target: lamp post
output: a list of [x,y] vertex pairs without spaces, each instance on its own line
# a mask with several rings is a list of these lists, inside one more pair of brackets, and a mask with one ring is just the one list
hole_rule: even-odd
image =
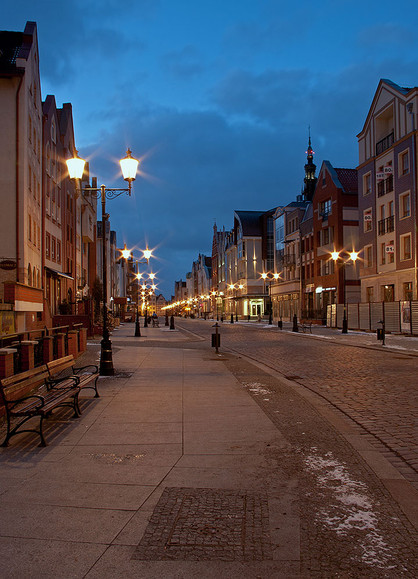
[[[126,193],[131,196],[132,183],[136,177],[139,161],[133,158],[129,148],[125,158],[120,161],[121,168],[124,179],[128,182],[128,188],[106,188],[105,184],[98,188],[86,187],[81,189],[82,193],[86,192],[90,193],[97,199],[101,199],[102,233],[103,286],[103,327],[101,345],[100,368],[100,375],[105,376],[109,376],[114,375],[114,371],[112,355],[112,349],[107,318],[108,311],[107,306],[107,268],[106,235],[106,226],[109,215],[106,212],[106,199],[112,199]],[[78,153],[76,150],[73,159],[66,160],[70,179],[81,180],[84,171],[85,161],[78,157]]]
[[265,282],[268,281],[269,283],[269,290],[268,294],[269,300],[269,325],[272,325],[272,310],[271,289],[271,284],[273,280],[278,280],[281,274],[277,273],[267,272],[262,272],[261,277],[264,281],[264,295],[265,293]]
[[[354,265],[358,257],[358,252],[354,251],[350,252],[346,258],[342,257],[338,251],[335,251],[330,254],[332,258],[338,269],[338,263],[341,263],[342,274],[343,294],[343,314],[342,333],[348,333],[348,324],[346,308],[346,265],[351,261]],[[340,277],[338,273],[338,284],[337,286],[338,290],[338,294],[340,293],[339,289],[340,287],[340,283],[339,285]]]
[[[231,292],[235,291],[235,293],[237,289],[242,290],[243,290],[244,286],[243,284],[233,283],[229,284],[228,283],[228,288]],[[238,321],[237,311],[236,294],[236,293],[232,296],[234,300],[235,320],[236,321]],[[231,323],[233,323],[233,319],[234,315],[231,311]]]
[[[140,329],[139,316],[139,282],[143,275],[139,271],[139,265],[144,264],[148,264],[149,260],[152,256],[152,251],[148,249],[143,250],[143,260],[135,259],[136,265],[136,272],[135,276],[137,283],[137,292],[136,307],[135,326],[135,330],[134,337],[141,337]],[[134,257],[131,250],[126,248],[126,243],[124,249],[120,250],[124,259],[127,260],[132,257],[134,260]],[[154,276],[156,274],[151,274]]]

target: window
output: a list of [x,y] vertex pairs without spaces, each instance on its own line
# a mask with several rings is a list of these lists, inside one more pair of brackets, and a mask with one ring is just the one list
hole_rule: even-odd
[[366,210],[364,210],[363,215],[364,228],[364,232],[367,232],[372,231],[373,227],[372,216],[372,209],[370,208]]
[[394,300],[394,284],[389,284],[391,285],[387,285],[381,286],[381,289],[382,301],[389,302],[393,302]]
[[410,192],[400,195],[399,200],[399,211],[400,219],[402,219],[406,218],[410,216]]
[[51,124],[51,139],[53,143],[56,143],[56,126],[54,120],[53,120]]
[[411,233],[407,233],[409,234],[403,235],[400,238],[400,244],[401,250],[400,254],[401,256],[401,260],[410,260],[411,258]]
[[374,295],[373,288],[374,287],[367,287],[366,290],[366,299],[368,303],[369,303],[373,302],[374,298],[373,293]]
[[51,242],[51,259],[55,261],[56,257],[56,241],[55,237],[52,237]]
[[50,251],[51,241],[50,234],[48,233],[46,233],[45,244],[45,254],[48,259],[50,258]]
[[28,217],[28,240],[31,241],[32,235],[32,219],[30,215]]
[[368,268],[373,266],[373,249],[372,245],[369,245],[364,247],[364,265],[367,269]]
[[400,176],[405,175],[409,173],[409,150],[406,150],[399,155],[399,174]]
[[371,173],[367,173],[367,174],[363,176],[363,195],[365,196],[371,193]]
[[381,259],[380,260],[380,264],[383,265],[386,263],[386,245],[385,243],[381,243],[380,246],[380,255]]
[[60,263],[61,261],[61,244],[60,240],[57,240],[56,251],[56,257],[57,263]]
[[394,242],[392,239],[386,246],[387,263],[394,263]]
[[411,301],[413,298],[413,289],[412,282],[404,282],[403,285],[403,299],[407,301]]
[[319,211],[320,217],[324,218],[322,219],[327,219],[329,214],[331,214],[331,199],[327,199],[319,204]]

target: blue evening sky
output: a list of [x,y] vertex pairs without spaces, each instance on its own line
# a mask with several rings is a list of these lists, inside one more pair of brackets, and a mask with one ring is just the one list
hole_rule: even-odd
[[184,278],[199,253],[211,254],[213,225],[232,227],[234,210],[265,210],[292,201],[302,188],[309,125],[318,169],[325,158],[335,167],[357,167],[358,159],[356,134],[361,130],[380,78],[387,78],[402,86],[418,86],[418,3],[414,1],[360,0],[320,0],[316,2],[280,0],[91,0],[0,0],[0,29],[22,31],[28,19],[38,23],[42,98],[54,93],[59,107],[65,102],[72,102],[77,146],[81,156],[89,159],[91,173],[108,186],[122,186],[116,163],[129,146],[142,163],[143,174],[134,182],[134,195],[109,201],[107,209],[120,246],[157,248],[153,270],[158,272],[159,290],[169,299],[176,279]]

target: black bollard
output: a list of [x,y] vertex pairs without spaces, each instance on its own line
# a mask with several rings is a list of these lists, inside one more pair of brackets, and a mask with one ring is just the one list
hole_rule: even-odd
[[174,316],[172,315],[170,319],[170,330],[174,330],[175,329],[174,320]]
[[292,330],[293,332],[297,332],[299,331],[298,328],[297,316],[298,315],[294,314],[293,319],[293,326]]
[[231,314],[231,318],[230,323],[233,324],[234,322],[234,318],[233,314]]
[[269,322],[268,320],[269,325],[272,325],[272,312],[270,312],[269,315]]

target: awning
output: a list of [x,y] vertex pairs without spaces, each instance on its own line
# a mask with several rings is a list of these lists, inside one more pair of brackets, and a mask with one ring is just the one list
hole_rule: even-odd
[[73,280],[74,278],[68,274],[55,270],[46,266],[45,267],[46,271],[52,274],[53,275],[63,277],[67,279]]

